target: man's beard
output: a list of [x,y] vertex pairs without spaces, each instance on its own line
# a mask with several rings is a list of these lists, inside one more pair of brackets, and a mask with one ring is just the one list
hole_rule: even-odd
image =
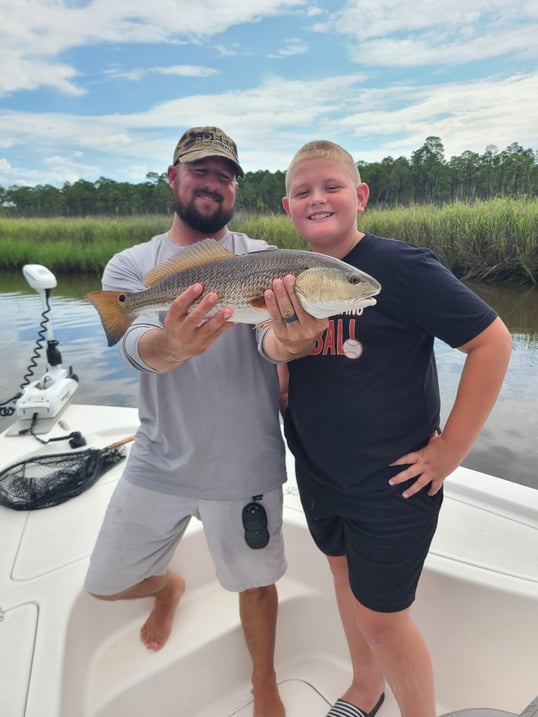
[[183,204],[176,196],[175,201],[175,211],[179,218],[193,230],[209,235],[220,230],[229,222],[233,215],[233,209],[226,211],[220,206],[218,210],[211,216],[203,216],[196,208],[193,200],[187,204]]

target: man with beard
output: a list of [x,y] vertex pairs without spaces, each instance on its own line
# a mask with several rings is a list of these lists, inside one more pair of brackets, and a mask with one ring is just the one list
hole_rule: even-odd
[[[169,565],[193,515],[202,522],[218,580],[225,589],[239,593],[239,613],[252,663],[254,717],[285,717],[274,670],[274,649],[277,607],[276,582],[286,570],[282,536],[282,484],[286,480],[285,453],[279,422],[278,380],[275,367],[260,356],[252,326],[233,324],[232,310],[225,308],[207,317],[219,297],[209,292],[198,305],[189,310],[204,288],[197,282],[177,297],[167,312],[143,315],[134,321],[118,345],[122,359],[140,373],[139,394],[140,425],[123,474],[112,497],[89,566],[85,588],[102,601],[154,597],[153,607],[140,632],[141,641],[149,650],[161,650],[170,634],[175,612],[185,588],[184,578]],[[238,178],[244,176],[233,140],[217,127],[196,127],[185,132],[177,144],[167,177],[176,203],[171,230],[113,256],[104,270],[103,289],[135,292],[144,289],[144,276],[154,267],[209,236],[237,254],[266,249],[268,244],[228,230],[226,226],[233,214]],[[243,523],[243,508],[254,506],[268,521],[260,542],[252,543]]]

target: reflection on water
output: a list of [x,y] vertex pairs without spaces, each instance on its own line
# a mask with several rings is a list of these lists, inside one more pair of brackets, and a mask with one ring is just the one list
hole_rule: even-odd
[[[508,374],[499,399],[486,425],[464,465],[520,483],[538,488],[537,460],[538,448],[538,289],[509,286],[472,284],[472,289],[497,310],[513,334],[514,349]],[[54,338],[58,340],[64,367],[71,366],[81,381],[75,396],[76,403],[136,406],[138,374],[119,361],[116,349],[107,347],[103,331],[96,312],[83,298],[88,291],[101,287],[97,277],[58,277],[58,286],[51,294],[51,316]],[[0,274],[0,342],[3,350],[4,364],[0,377],[0,403],[16,393],[25,375],[35,346],[42,308],[40,297],[29,287],[21,276]],[[463,355],[440,342],[435,342],[442,394],[443,420],[452,404],[464,359]],[[46,363],[42,355],[35,373],[36,379],[43,373]],[[12,420],[0,417],[0,430],[6,428]]]
[[[136,406],[138,374],[124,365],[118,358],[117,351],[108,349],[96,311],[82,298],[87,292],[100,287],[99,278],[78,278],[58,279],[58,287],[52,290],[50,301],[50,317],[54,338],[58,340],[64,368],[71,365],[80,382],[75,397],[77,403]],[[17,392],[27,372],[37,339],[42,311],[42,304],[39,295],[10,276],[10,293],[4,293],[4,276],[0,273],[0,314],[5,318],[0,324],[0,337],[4,355],[9,358],[0,377],[0,403]],[[29,380],[39,378],[46,366],[45,350],[43,351],[34,375]],[[0,428],[6,428],[7,418],[0,418]],[[16,292],[12,290],[16,287],[20,289]]]
[[[470,287],[497,311],[512,333],[513,339],[513,351],[508,371],[499,399],[469,456],[464,460],[464,465],[484,472],[538,488],[538,323],[538,288],[471,283]],[[463,355],[436,341],[436,350],[442,394],[442,419],[444,420],[452,404],[464,359]]]

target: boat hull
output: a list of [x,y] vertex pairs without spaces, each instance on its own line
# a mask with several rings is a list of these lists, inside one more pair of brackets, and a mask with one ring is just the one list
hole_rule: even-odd
[[[237,596],[222,589],[216,580],[200,523],[193,521],[174,555],[172,568],[185,575],[187,585],[168,644],[158,653],[146,651],[139,639],[139,630],[150,609],[151,600],[107,603],[93,599],[81,589],[88,560],[106,505],[123,467],[119,464],[82,495],[56,507],[30,513],[0,509],[1,568],[0,675],[0,714],[10,717],[142,717],[148,716],[251,717],[250,663],[239,621]],[[435,670],[438,714],[472,708],[491,708],[519,715],[537,694],[538,596],[538,491],[461,468],[448,479],[439,528],[423,572],[413,613],[430,647]],[[341,695],[350,681],[349,659],[335,603],[329,567],[309,536],[293,477],[293,462],[289,456],[290,480],[285,487],[284,530],[289,569],[279,583],[279,613],[276,656],[279,684],[289,717],[324,717],[332,701]],[[133,432],[137,426],[136,410],[70,406],[64,417],[73,429],[81,428],[92,445],[102,446]],[[39,450],[30,438],[0,436],[1,459],[6,465]],[[389,689],[379,717],[397,717],[398,711]]]

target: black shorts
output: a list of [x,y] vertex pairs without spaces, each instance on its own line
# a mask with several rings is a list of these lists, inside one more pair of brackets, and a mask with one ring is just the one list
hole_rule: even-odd
[[442,489],[434,496],[427,496],[427,487],[406,500],[401,494],[415,479],[396,486],[388,486],[388,479],[403,467],[387,469],[377,474],[375,481],[368,481],[371,489],[344,500],[332,494],[322,498],[316,490],[310,491],[309,477],[296,465],[299,490],[309,529],[318,548],[328,556],[347,556],[350,585],[355,598],[364,606],[377,612],[396,612],[408,608],[414,600],[417,586],[437,525],[439,512],[442,502]]

